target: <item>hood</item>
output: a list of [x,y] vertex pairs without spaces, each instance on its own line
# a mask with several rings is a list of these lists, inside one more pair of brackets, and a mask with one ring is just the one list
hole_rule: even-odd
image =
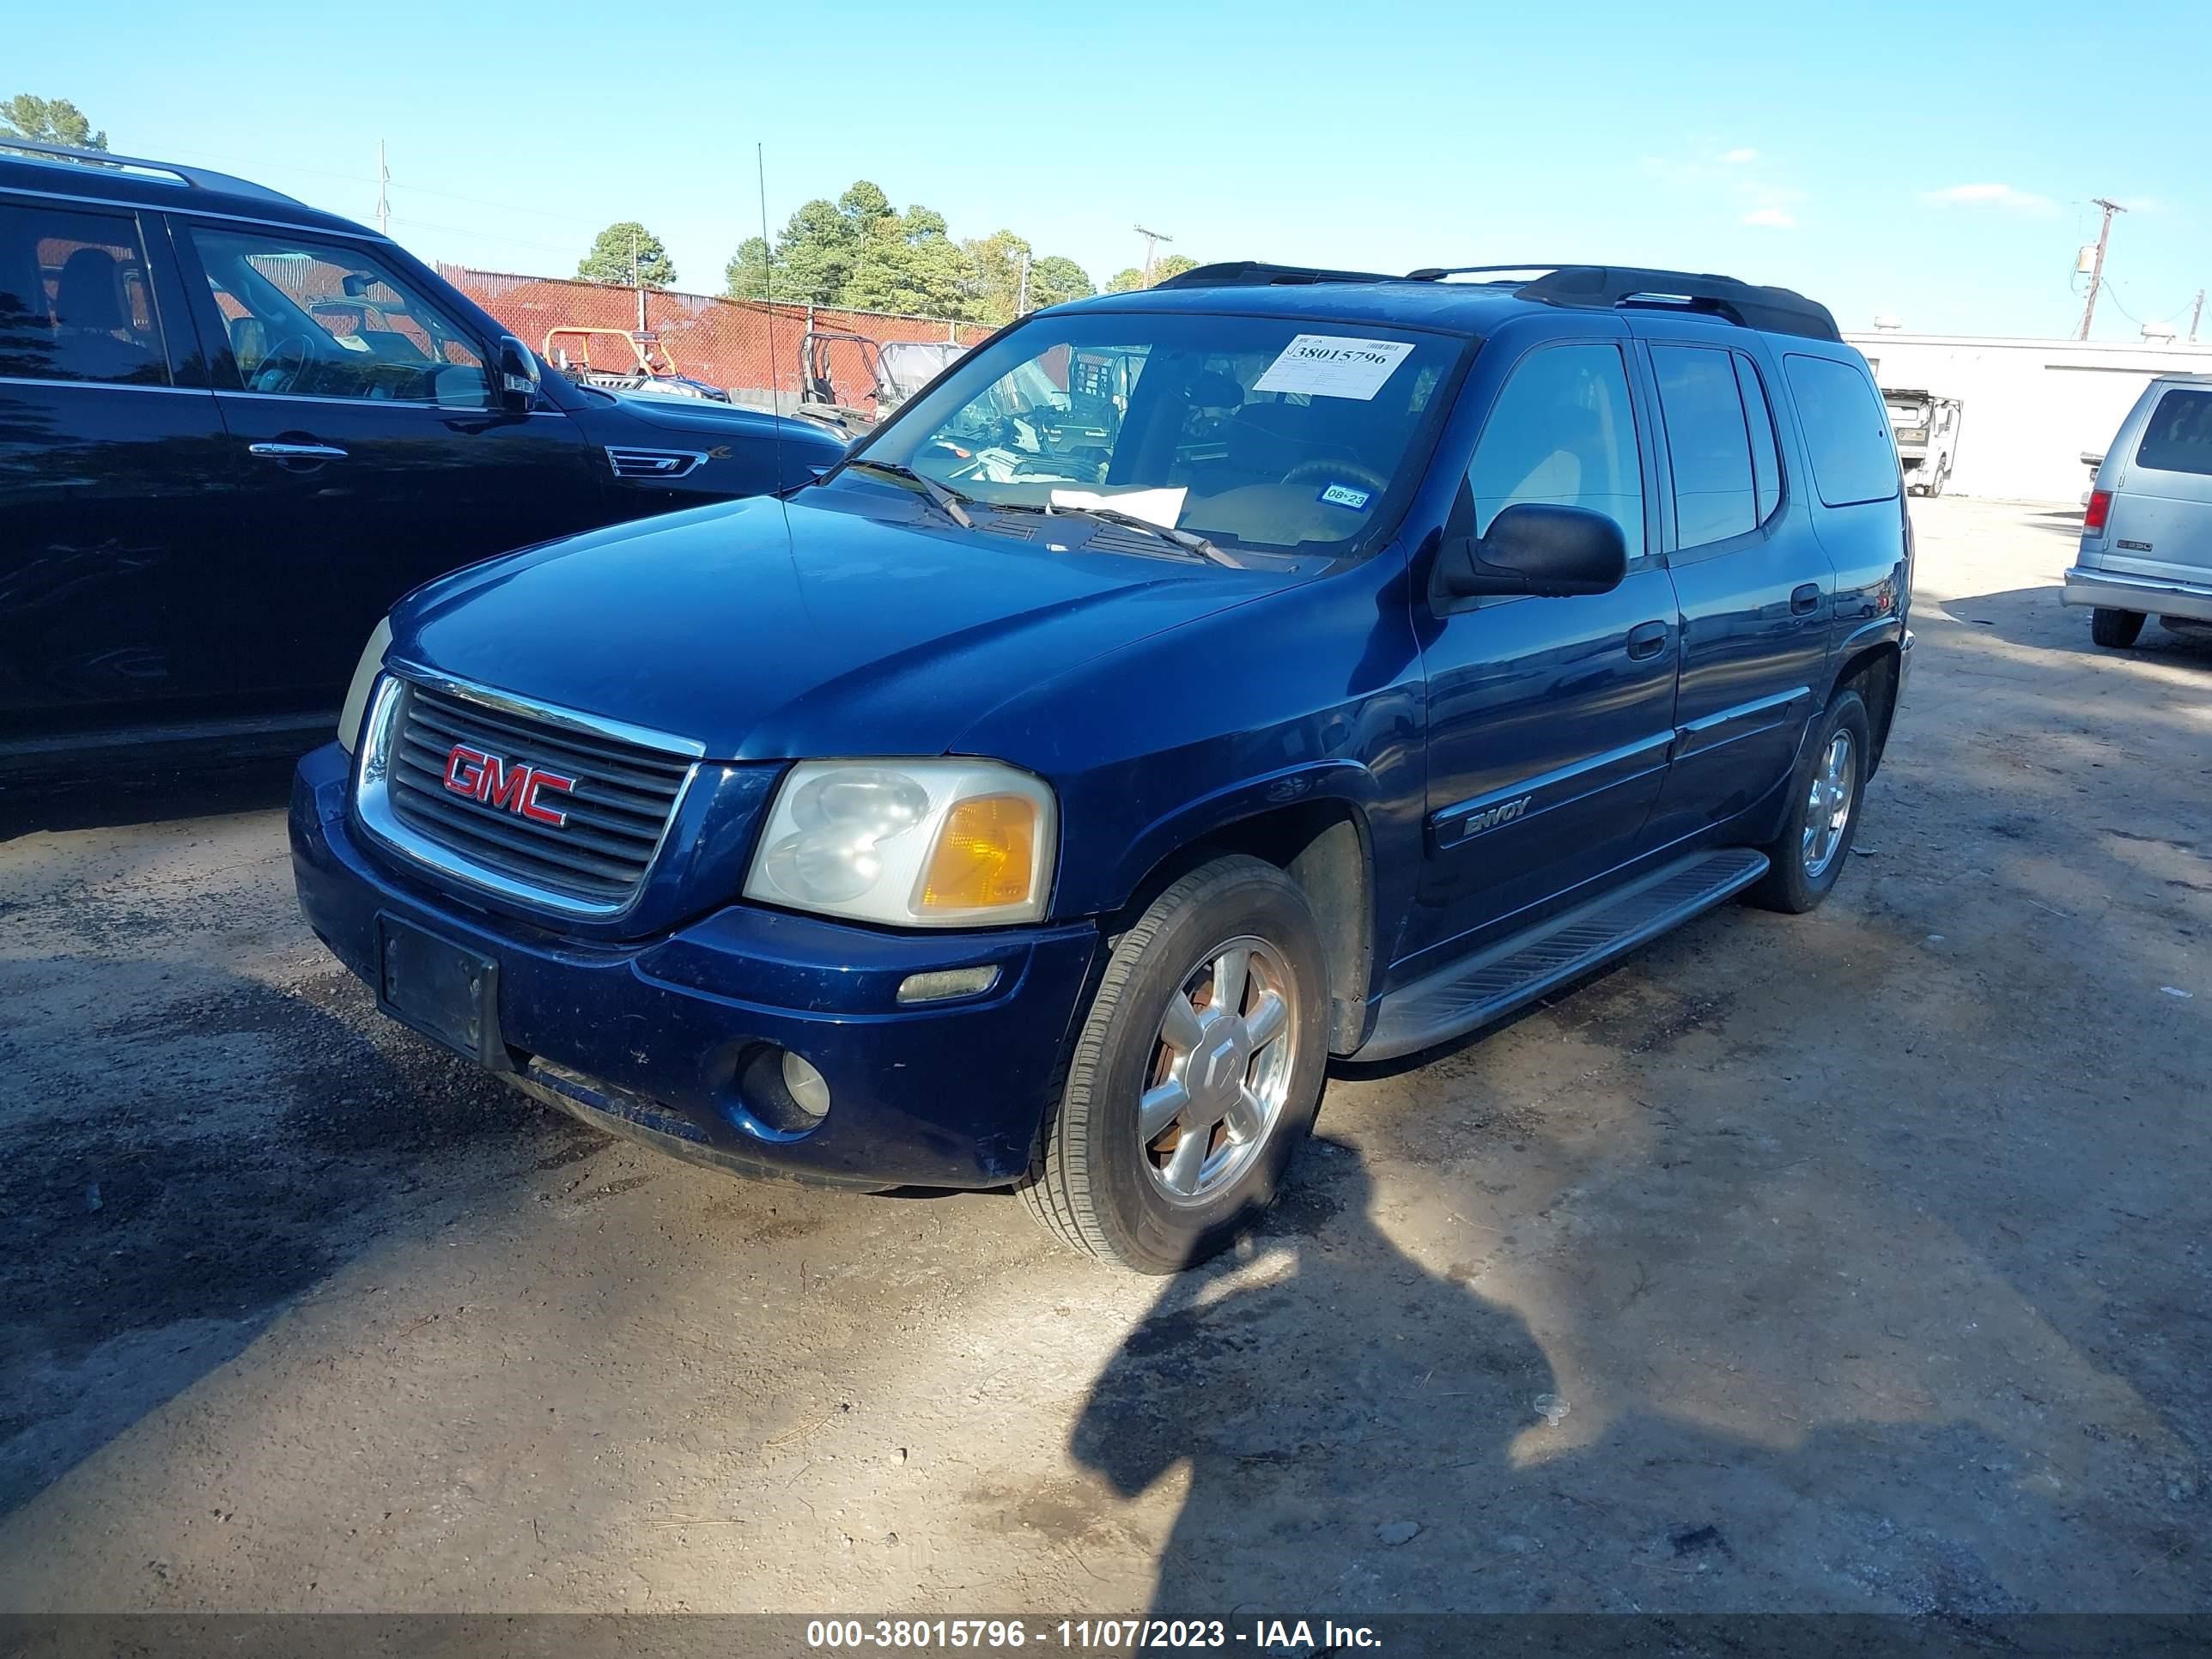
[[703,742],[711,758],[731,760],[944,752],[979,716],[1076,665],[1147,636],[1289,586],[1298,578],[1287,569],[1237,571],[1144,552],[1088,550],[1085,521],[978,514],[1009,533],[960,530],[904,488],[847,481],[786,502],[758,497],[592,532],[476,566],[420,588],[394,611],[392,657],[502,690]]
[[819,422],[775,415],[765,410],[703,398],[610,392],[625,414],[644,423],[668,431],[701,436],[756,438],[765,441],[774,430],[811,439],[828,436],[842,443],[843,435]]

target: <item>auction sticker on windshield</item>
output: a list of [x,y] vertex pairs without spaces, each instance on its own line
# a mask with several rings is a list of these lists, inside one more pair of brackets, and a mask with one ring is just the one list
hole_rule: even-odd
[[1252,390],[1370,400],[1413,349],[1410,343],[1302,333],[1294,337],[1254,385]]

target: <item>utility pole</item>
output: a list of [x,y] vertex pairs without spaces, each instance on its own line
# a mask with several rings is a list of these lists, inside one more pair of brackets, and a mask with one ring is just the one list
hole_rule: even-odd
[[2117,203],[2100,198],[2093,199],[2093,204],[2101,208],[2103,215],[2091,270],[2088,290],[2082,319],[2077,338],[2082,341],[2088,340],[2100,289],[2110,231],[2114,214],[2126,210]]
[[1158,243],[1173,241],[1173,236],[1150,230],[1140,225],[1134,227],[1135,233],[1146,239],[1146,249],[1141,270],[1141,286],[1149,287],[1151,283],[1151,275],[1154,261],[1155,246]]
[[379,139],[379,167],[380,185],[375,213],[380,234],[389,236],[390,210],[387,190],[390,174],[386,161],[386,145],[384,140]]
[[2189,343],[2194,343],[2197,341],[2198,325],[2203,309],[2205,298],[2205,290],[2201,288],[2195,295],[2187,338]]
[[1021,257],[1015,308],[1017,317],[1025,315],[1028,310],[1029,285],[1030,269],[1030,256],[1025,249]]
[[634,223],[632,228],[632,268],[633,285],[636,297],[636,331],[641,335],[647,332],[647,307],[645,290],[640,274],[640,227]]

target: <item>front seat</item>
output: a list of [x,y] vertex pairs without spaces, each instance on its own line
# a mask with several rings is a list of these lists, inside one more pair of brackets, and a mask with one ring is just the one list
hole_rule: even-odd
[[153,352],[132,334],[123,305],[118,264],[105,248],[87,246],[70,253],[61,269],[55,296],[54,371],[63,377],[109,382],[137,381],[161,379]]

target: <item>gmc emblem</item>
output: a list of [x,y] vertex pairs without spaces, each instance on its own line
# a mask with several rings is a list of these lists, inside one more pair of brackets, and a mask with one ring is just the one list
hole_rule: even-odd
[[443,786],[452,793],[557,829],[565,825],[567,814],[541,803],[540,792],[568,793],[574,789],[575,780],[458,744],[449,750]]

